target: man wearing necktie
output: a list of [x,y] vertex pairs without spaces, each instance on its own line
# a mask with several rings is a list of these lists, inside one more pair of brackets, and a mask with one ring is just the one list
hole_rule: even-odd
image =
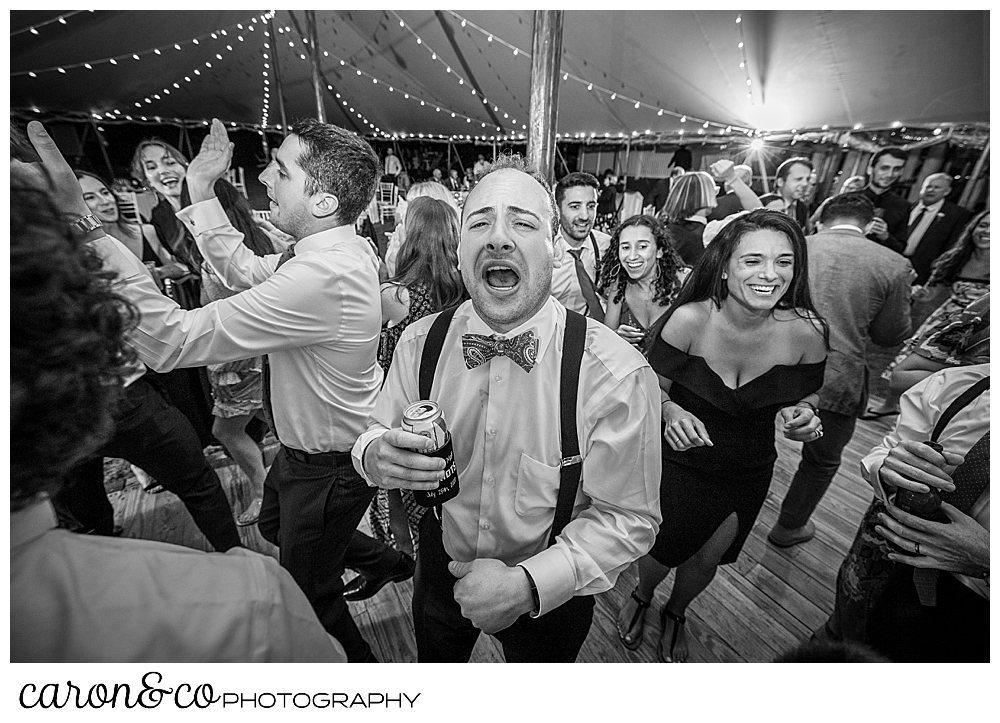
[[[233,147],[221,122],[213,118],[210,132],[186,173],[193,204],[177,214],[194,236],[203,256],[227,287],[242,292],[194,310],[184,310],[158,291],[141,262],[107,235],[92,241],[116,280],[116,290],[138,307],[140,320],[130,339],[142,361],[157,371],[267,355],[265,399],[281,449],[266,477],[259,529],[263,537],[279,547],[280,562],[304,591],[325,629],[339,640],[351,662],[376,661],[354,622],[342,597],[345,548],[375,493],[353,469],[349,449],[363,430],[383,378],[376,357],[381,321],[377,258],[368,242],[355,234],[354,222],[373,197],[382,167],[367,141],[338,127],[310,120],[296,124],[260,177],[270,200],[271,223],[295,239],[294,254],[257,256],[245,246],[215,196],[214,182],[228,170]],[[61,167],[50,169],[60,199],[70,209],[76,196],[82,204],[79,184],[53,145]]]
[[909,258],[917,274],[915,284],[923,284],[929,277],[931,266],[940,254],[954,243],[971,217],[969,211],[947,200],[952,188],[952,178],[946,173],[935,173],[926,177],[921,188],[920,199],[911,209],[908,220],[906,244],[903,255]]
[[567,308],[600,321],[604,318],[604,305],[596,290],[601,262],[610,245],[610,236],[594,228],[600,184],[596,178],[589,173],[573,172],[562,178],[555,187],[555,197],[559,215],[559,225],[555,240],[555,255],[558,265],[553,269],[551,294]]
[[[659,522],[659,391],[654,373],[639,353],[602,324],[573,315],[573,335],[567,328],[569,312],[549,295],[557,247],[552,237],[560,216],[547,183],[516,156],[498,159],[475,187],[464,205],[459,261],[471,299],[455,309],[443,337],[437,336],[447,312],[424,318],[404,330],[367,429],[354,446],[355,468],[373,484],[387,488],[434,489],[443,475],[444,461],[412,451],[425,448],[427,440],[399,428],[404,408],[421,398],[422,378],[450,428],[460,492],[422,518],[412,607],[420,662],[467,662],[480,632],[497,635],[509,662],[573,662],[586,637],[592,620],[594,595],[612,588],[619,574],[651,547]],[[563,434],[560,383],[572,336],[579,354],[573,434]],[[574,496],[563,502],[561,476],[574,465],[583,472]],[[428,347],[440,351],[430,384],[423,365]],[[566,510],[566,525],[559,527],[560,509]],[[570,452],[577,441],[580,455]]]
[[[922,520],[889,504],[877,531],[904,552],[891,552],[889,558],[897,563],[868,623],[868,642],[896,662],[989,662],[990,506],[989,461],[989,363],[943,369],[915,385],[901,397],[901,414],[896,428],[862,460],[862,475],[889,492],[901,487],[922,493],[933,487],[940,493],[945,522]],[[921,443],[933,437],[938,421],[963,394],[969,395],[956,404],[951,417],[938,431],[942,454]]]

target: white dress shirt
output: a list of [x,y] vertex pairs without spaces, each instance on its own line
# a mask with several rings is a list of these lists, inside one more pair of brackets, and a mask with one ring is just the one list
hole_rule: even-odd
[[384,171],[386,175],[397,175],[401,172],[402,168],[401,162],[397,156],[393,154],[387,154],[384,163]]
[[[886,492],[878,478],[878,474],[891,449],[899,444],[901,440],[924,441],[929,439],[936,423],[948,406],[971,386],[989,374],[989,363],[971,366],[953,367],[938,371],[907,390],[900,399],[900,417],[895,429],[861,461],[862,474],[882,500],[886,502]],[[990,392],[988,388],[954,417],[945,427],[938,441],[946,451],[966,455],[971,448],[989,429]],[[990,526],[990,489],[989,484],[967,514],[988,530]],[[989,588],[983,580],[952,573],[960,581],[985,598],[989,599]]]
[[326,633],[303,592],[276,560],[236,546],[225,553],[209,553],[156,541],[74,534],[57,528],[54,510],[47,500],[11,514],[11,660],[18,662],[346,662],[342,646]]
[[[554,256],[561,264],[552,270],[551,295],[566,307],[581,314],[586,314],[588,310],[587,302],[580,287],[580,283],[576,270],[574,259],[567,250],[574,247],[564,238],[561,226],[554,241]],[[595,271],[595,256],[593,246],[588,235],[579,246],[582,250],[580,256],[587,274],[596,284],[597,278]],[[592,232],[600,253],[602,261],[609,248],[611,236],[595,229]]]
[[232,226],[216,198],[183,209],[178,216],[192,232],[203,255],[225,285],[241,293],[194,310],[183,310],[158,291],[139,260],[106,238],[93,242],[119,277],[119,291],[138,306],[142,320],[130,339],[142,361],[157,371],[222,362],[269,354],[273,410],[278,439],[285,445],[307,452],[348,451],[364,429],[383,377],[376,358],[381,322],[381,309],[376,258],[369,244],[346,225],[306,237],[295,244],[296,255],[275,272],[280,254],[258,257],[242,244],[242,234]]
[[925,209],[928,211],[923,217],[920,222],[908,236],[906,246],[903,253],[904,256],[912,256],[922,238],[943,207],[945,199],[941,199],[930,206],[925,206],[922,202],[918,203],[911,212],[907,224],[908,227],[914,223],[923,213]]
[[[444,343],[431,396],[440,406],[452,435],[461,493],[442,505],[443,543],[449,555],[460,562],[486,557],[525,567],[537,585],[542,615],[578,594],[595,594],[612,588],[619,573],[651,548],[661,519],[659,504],[660,456],[659,391],[656,377],[643,356],[604,325],[589,319],[577,401],[577,428],[583,462],[582,478],[574,508],[574,516],[552,547],[548,547],[560,480],[559,378],[566,310],[551,297],[534,317],[504,336],[511,337],[531,329],[539,340],[537,362],[529,374],[507,357],[498,357],[474,369],[467,369],[462,352],[463,333],[493,334],[467,301],[457,310]],[[419,399],[417,367],[434,314],[410,325],[401,336],[368,429],[354,447],[354,466],[365,477],[362,460],[366,446],[390,428],[399,428],[404,407]]]

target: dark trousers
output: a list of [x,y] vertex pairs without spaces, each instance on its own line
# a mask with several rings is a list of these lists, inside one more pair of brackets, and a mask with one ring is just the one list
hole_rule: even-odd
[[78,521],[81,531],[111,534],[115,515],[104,488],[103,457],[122,458],[148,472],[165,488],[180,498],[198,527],[215,550],[222,552],[241,544],[230,505],[217,475],[204,458],[201,443],[187,418],[144,379],[140,378],[128,386],[114,416],[115,431],[112,438],[97,451],[98,457],[79,466],[70,474],[71,482],[56,495],[54,502],[61,515],[68,515]]
[[886,589],[873,609],[868,625],[868,643],[895,662],[989,662],[989,601],[981,597],[946,572],[940,573],[937,590],[938,605],[932,608],[920,605],[913,579],[913,567],[898,563],[890,574]]
[[[446,568],[451,559],[443,547],[440,523],[432,511],[423,516],[419,526],[420,551],[417,557],[412,607],[419,662],[468,662],[481,631],[462,615],[460,605],[455,601],[453,589],[457,580]],[[494,634],[501,644],[506,662],[574,662],[590,630],[595,602],[594,596],[574,596],[570,601],[538,618],[522,615],[509,628]]]
[[379,577],[391,574],[396,567],[401,561],[403,554],[356,529],[350,539],[344,557],[344,566],[354,570],[369,578]]
[[783,501],[778,521],[781,526],[790,529],[805,525],[828,488],[840,466],[843,451],[852,438],[856,423],[856,417],[819,409],[819,415],[824,433],[818,440],[804,443],[802,447],[801,460]]
[[307,463],[294,458],[283,446],[265,478],[263,499],[258,528],[263,537],[279,547],[279,563],[289,571],[309,600],[324,628],[342,644],[350,662],[373,662],[375,657],[351,617],[342,595],[343,589],[344,558],[347,547],[375,492],[355,471],[349,452],[332,454],[322,463]]

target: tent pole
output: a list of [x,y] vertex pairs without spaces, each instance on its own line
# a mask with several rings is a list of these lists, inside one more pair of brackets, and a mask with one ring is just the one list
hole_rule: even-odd
[[535,10],[532,49],[531,72],[531,91],[529,107],[529,134],[527,148],[528,161],[549,181],[553,180],[555,136],[558,111],[559,74],[562,46],[564,10]]
[[986,145],[975,165],[969,181],[965,187],[959,201],[959,205],[968,208],[973,204],[974,196],[978,195],[978,186],[980,178],[983,172],[990,153],[990,144],[988,140]]
[[317,119],[322,123],[326,123],[326,116],[323,101],[324,91],[320,68],[320,59],[318,47],[318,35],[315,10],[306,10],[307,31],[309,36],[311,67],[311,75],[317,114]]
[[288,132],[288,127],[284,102],[283,98],[281,76],[279,63],[277,43],[273,17],[269,17],[268,22],[270,53],[274,68],[275,93],[278,103],[281,121],[281,129],[285,136]]
[[493,161],[495,161],[497,157],[497,144],[495,140],[493,142]]

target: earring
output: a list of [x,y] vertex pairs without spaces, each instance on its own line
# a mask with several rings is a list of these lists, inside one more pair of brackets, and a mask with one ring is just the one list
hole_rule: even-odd
[[728,275],[727,272],[723,272],[721,277],[723,280],[727,280],[728,279]]

